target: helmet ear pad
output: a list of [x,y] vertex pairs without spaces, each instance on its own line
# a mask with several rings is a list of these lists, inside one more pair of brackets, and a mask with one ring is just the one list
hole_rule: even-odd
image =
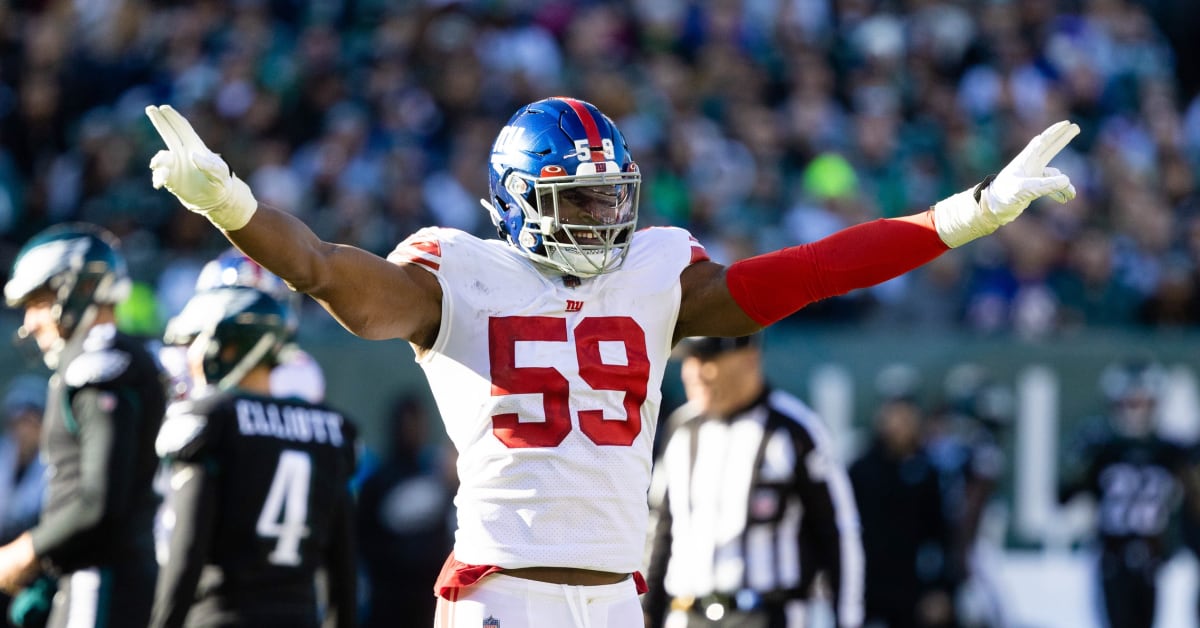
[[[515,246],[539,254],[544,252],[541,235],[531,232],[527,227],[528,216],[522,206],[521,200],[528,204],[532,201],[528,198],[518,199],[514,196],[514,192],[509,185],[502,185],[499,194],[493,197],[493,208],[498,235]],[[499,179],[506,183],[509,177],[516,178],[523,185],[524,181],[515,170],[510,169]],[[528,195],[532,196],[532,186]]]

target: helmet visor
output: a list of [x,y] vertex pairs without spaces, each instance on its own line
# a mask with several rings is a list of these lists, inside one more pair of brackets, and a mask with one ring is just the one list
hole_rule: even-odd
[[609,246],[623,243],[627,238],[636,219],[636,182],[627,182],[601,185],[557,186],[541,191],[539,200],[542,216],[553,217],[554,232],[547,234],[560,243],[571,243],[577,246]]
[[564,189],[559,192],[556,213],[557,222],[561,225],[596,227],[614,226],[634,220],[632,184],[618,184],[613,185],[576,187]]

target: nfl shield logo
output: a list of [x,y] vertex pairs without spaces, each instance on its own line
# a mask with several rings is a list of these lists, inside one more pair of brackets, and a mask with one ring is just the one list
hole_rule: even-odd
[[482,623],[483,628],[499,628],[500,622],[494,617],[489,615],[489,617],[485,618]]

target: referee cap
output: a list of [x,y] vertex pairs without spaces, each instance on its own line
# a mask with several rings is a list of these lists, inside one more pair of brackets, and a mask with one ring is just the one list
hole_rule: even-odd
[[676,357],[695,357],[703,359],[713,358],[728,351],[750,347],[760,347],[762,343],[762,333],[756,333],[747,336],[735,337],[700,336],[685,338],[680,342],[675,351]]

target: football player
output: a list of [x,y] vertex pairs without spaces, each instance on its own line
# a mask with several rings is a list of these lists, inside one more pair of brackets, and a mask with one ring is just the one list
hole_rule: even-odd
[[450,437],[459,451],[458,527],[454,551],[436,585],[441,626],[578,626],[626,628],[643,622],[637,592],[644,588],[640,567],[648,523],[647,491],[663,373],[673,344],[687,336],[744,336],[789,315],[810,302],[890,279],[1014,220],[1032,200],[1048,195],[1064,202],[1075,196],[1070,180],[1046,164],[1079,132],[1074,124],[1059,122],[1040,134],[1001,173],[918,214],[857,225],[819,241],[754,257],[725,267],[709,260],[702,245],[678,227],[636,230],[641,175],[616,124],[590,103],[560,96],[521,107],[498,133],[489,160],[490,197],[483,202],[501,238],[487,241],[453,229],[428,227],[412,234],[384,260],[358,248],[321,241],[304,223],[285,211],[258,204],[250,189],[170,105],[150,106],[146,112],[167,146],[150,160],[153,186],[168,188],[186,208],[209,218],[237,247],[298,290],[312,296],[348,330],[366,339],[407,339],[427,376]]
[[40,523],[0,550],[0,589],[18,590],[42,569],[57,577],[59,594],[55,596],[48,626],[97,626],[143,628],[148,621],[157,569],[150,532],[158,500],[151,483],[158,464],[153,443],[163,418],[166,396],[158,365],[140,341],[116,331],[114,307],[129,294],[130,280],[115,236],[93,225],[74,223],[54,226],[34,236],[18,254],[4,292],[8,306],[25,308],[24,324],[18,335],[35,340],[48,366],[53,369],[43,423],[43,454],[48,463],[48,485]]
[[1099,591],[1107,621],[1112,628],[1126,628],[1155,625],[1159,573],[1175,548],[1170,537],[1180,501],[1189,507],[1185,514],[1193,518],[1198,497],[1196,471],[1183,446],[1157,434],[1159,402],[1165,392],[1167,373],[1157,362],[1135,359],[1110,364],[1101,372],[1100,388],[1108,407],[1107,415],[1086,421],[1067,461],[1059,498],[1065,502],[1079,494],[1090,494],[1097,502],[1096,531],[1099,543]]
[[[271,375],[271,395],[278,397],[295,397],[314,403],[323,402],[325,394],[325,378],[319,364],[294,341],[299,324],[299,304],[296,298],[298,294],[290,290],[284,282],[236,249],[230,248],[205,264],[196,280],[195,289],[197,293],[221,287],[251,287],[266,293],[287,306],[289,311],[288,340],[278,354],[276,366]],[[159,352],[159,359],[170,376],[172,395],[176,400],[186,397],[191,387],[184,346],[163,345]]]
[[186,345],[191,378],[199,386],[189,399],[172,404],[156,441],[156,450],[170,469],[170,496],[174,518],[167,561],[159,577],[151,626],[317,626],[322,624],[315,586],[317,569],[327,569],[329,590],[328,626],[355,626],[355,562],[352,541],[352,507],[349,483],[354,467],[355,427],[341,414],[322,405],[271,395],[271,372],[289,333],[287,308],[267,294],[251,288],[225,287],[198,293],[169,324],[163,340],[169,345]]
[[[272,396],[283,398],[293,397],[313,403],[322,403],[325,395],[325,379],[320,365],[294,341],[299,323],[299,295],[291,291],[283,281],[234,248],[230,248],[205,264],[195,283],[195,293],[223,287],[249,287],[265,292],[287,307],[288,340],[279,351],[270,379],[270,391]],[[167,376],[171,401],[185,400],[191,394],[194,383],[189,372],[185,345],[160,344],[157,348],[157,356]],[[156,551],[161,565],[168,560],[168,540],[175,518],[171,510],[168,479],[164,468],[156,480],[156,490],[164,496],[155,524]]]

